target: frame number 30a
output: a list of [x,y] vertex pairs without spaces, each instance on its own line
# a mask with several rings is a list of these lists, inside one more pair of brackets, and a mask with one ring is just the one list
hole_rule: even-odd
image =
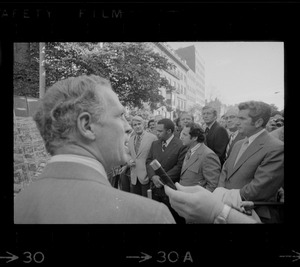
[[[176,263],[180,258],[179,254],[175,251],[170,251],[172,252],[167,253],[164,251],[160,251],[157,253],[160,259],[157,259],[157,262],[161,263],[168,262],[172,263]],[[189,251],[187,251],[182,261],[183,263],[187,262],[191,262],[192,264],[193,260],[191,254]]]
[[27,251],[22,254],[26,257],[26,259],[22,261],[25,263],[42,263],[44,260],[44,254],[42,252],[38,252],[32,253]]

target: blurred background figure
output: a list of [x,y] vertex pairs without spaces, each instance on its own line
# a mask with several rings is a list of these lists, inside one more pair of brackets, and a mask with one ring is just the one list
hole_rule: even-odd
[[154,119],[150,119],[148,122],[148,124],[147,131],[155,135],[156,135],[156,123]]
[[226,129],[227,129],[227,122],[225,117],[225,113],[224,116],[223,114],[219,120],[219,124]]
[[238,130],[237,123],[238,125],[238,117],[237,119],[238,113],[238,109],[236,108],[231,108],[225,113],[224,118],[226,122],[228,134],[229,134],[229,141],[226,147],[226,159],[228,158],[234,144],[238,141],[245,138],[245,136],[241,133]]
[[193,115],[187,112],[183,112],[176,121],[175,125],[176,125],[174,133],[175,137],[179,138],[180,140],[180,134],[183,128],[190,122],[194,122],[194,118]]
[[202,109],[202,113],[203,119],[205,123],[205,133],[206,135],[205,144],[217,154],[219,158],[222,167],[226,157],[226,148],[229,141],[229,137],[226,129],[217,122],[217,110],[214,108],[210,106],[204,106]]

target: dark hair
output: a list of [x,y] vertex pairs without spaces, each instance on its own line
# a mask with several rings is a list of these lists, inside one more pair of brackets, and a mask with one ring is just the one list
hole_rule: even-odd
[[261,101],[249,101],[247,102],[243,102],[238,105],[239,110],[244,110],[249,109],[249,117],[251,117],[253,125],[258,119],[262,118],[263,120],[263,122],[262,127],[265,128],[271,116],[271,106]]
[[217,116],[217,111],[214,107],[210,106],[204,106],[202,109],[202,111],[206,109],[211,109],[213,112],[214,116]]
[[149,127],[149,126],[151,122],[155,122],[154,119],[150,119],[148,122],[148,129]]
[[168,130],[170,129],[173,134],[175,127],[175,126],[173,122],[172,121],[172,120],[165,118],[160,120],[156,123],[159,124],[163,124],[165,129]]
[[204,131],[200,125],[196,123],[192,122],[190,122],[185,126],[191,129],[190,130],[189,133],[191,137],[197,137],[197,142],[202,143],[203,143],[205,139],[205,135]]

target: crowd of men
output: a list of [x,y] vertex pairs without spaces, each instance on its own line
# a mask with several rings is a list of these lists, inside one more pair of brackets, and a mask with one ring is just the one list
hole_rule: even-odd
[[[15,199],[15,223],[179,223],[248,223],[256,222],[271,223],[280,223],[283,219],[281,206],[284,189],[284,164],[283,119],[271,118],[271,106],[260,101],[251,101],[240,103],[237,108],[228,110],[223,117],[223,123],[217,120],[218,116],[216,109],[210,106],[204,106],[202,110],[204,125],[196,124],[192,115],[185,112],[175,121],[166,118],[145,122],[141,116],[135,116],[128,121],[125,116],[124,109],[107,80],[93,75],[66,79],[55,84],[47,92],[34,118],[44,140],[47,151],[53,156],[39,180]],[[176,185],[176,191],[163,184],[159,176],[155,173],[150,164],[154,159],[158,160],[163,168]],[[267,127],[275,121],[278,129]],[[150,189],[152,201],[147,197]]]
[[[274,136],[283,142],[283,118],[280,114],[270,118],[270,107],[262,102],[251,101],[239,104],[239,108],[231,108],[222,116],[223,122],[217,120],[218,115],[215,108],[208,106],[203,107],[202,114],[205,124],[201,125],[194,122],[194,116],[186,112],[182,113],[178,119],[173,122],[169,119],[164,119],[157,121],[150,119],[147,124],[140,115],[133,117],[130,122],[133,129],[129,142],[128,152],[130,159],[125,167],[119,168],[120,172],[111,178],[115,186],[123,190],[147,197],[147,190],[151,189],[153,199],[166,204],[170,210],[177,223],[186,223],[171,207],[159,178],[149,165],[153,159],[157,159],[173,181],[185,186],[192,186],[199,185],[212,192],[218,187],[239,190],[234,198],[234,203],[239,200],[273,202],[283,200],[283,146],[281,142],[268,136]],[[260,207],[255,210],[259,215],[261,221],[270,223],[281,222],[282,218],[280,202],[276,208],[269,207],[267,202],[264,207]],[[238,155],[242,142],[236,147],[231,158],[229,157],[236,142],[246,139],[253,141],[259,136],[249,152],[248,150],[241,160],[237,159],[242,155]],[[257,120],[261,118],[260,124],[255,125],[253,118]],[[246,110],[250,112],[243,117],[241,116]],[[277,164],[271,164],[274,159],[278,160]],[[262,146],[271,146],[262,150]],[[268,153],[275,153],[269,157]],[[243,123],[247,118],[248,122]]]

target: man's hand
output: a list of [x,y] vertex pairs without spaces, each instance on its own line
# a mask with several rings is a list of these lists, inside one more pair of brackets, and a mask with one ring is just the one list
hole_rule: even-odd
[[160,180],[160,177],[156,175],[155,174],[152,178],[153,184],[154,182],[155,187],[159,188],[163,186],[163,184]]
[[132,167],[136,166],[136,164],[134,160],[130,159],[128,162],[128,164],[131,168]]
[[166,194],[169,196],[171,205],[178,213],[178,214],[186,219],[187,223],[213,223],[215,219],[221,212],[224,206],[224,204],[209,191],[204,188],[200,186],[187,186],[189,187],[182,186],[178,183],[174,183],[178,191],[172,189],[166,185],[164,186]]

